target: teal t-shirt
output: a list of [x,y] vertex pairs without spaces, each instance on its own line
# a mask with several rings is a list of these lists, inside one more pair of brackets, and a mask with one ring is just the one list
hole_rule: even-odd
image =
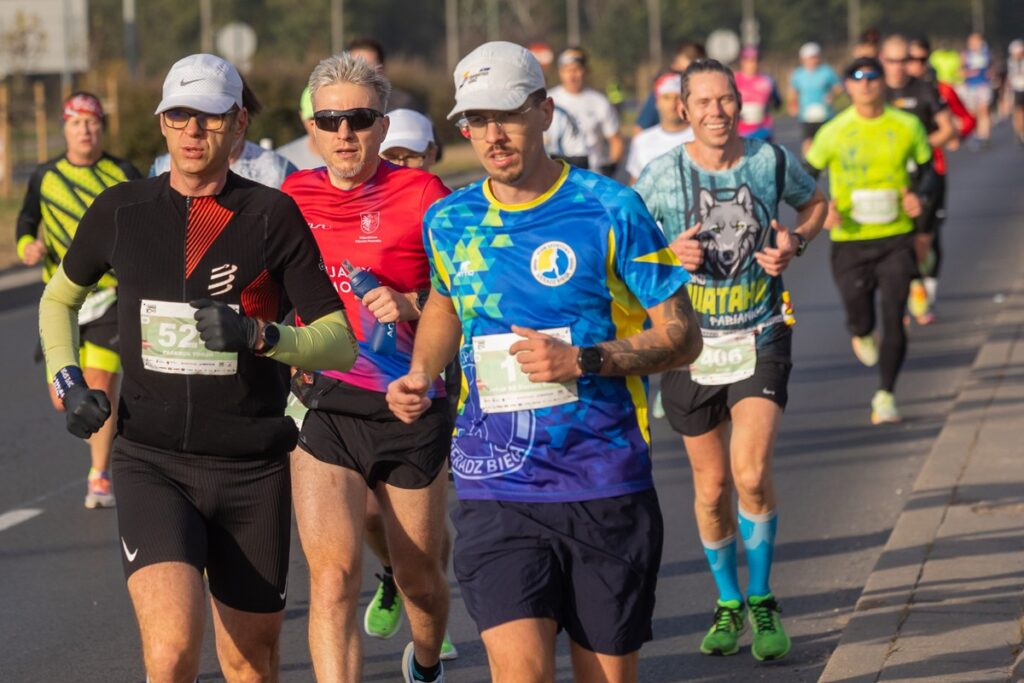
[[[700,221],[701,228],[697,235],[704,248],[704,262],[688,284],[689,294],[703,330],[712,332],[756,329],[780,314],[783,287],[782,278],[768,275],[755,259],[753,254],[767,246],[775,247],[775,234],[770,222],[778,217],[778,205],[781,200],[795,207],[805,204],[814,194],[817,185],[788,150],[759,140],[744,139],[744,156],[736,166],[722,171],[709,171],[695,164],[683,144],[657,158],[646,167],[635,187],[670,241]],[[786,332],[786,325],[772,324],[757,335],[757,348],[763,348]],[[783,180],[782,187],[777,186],[776,178],[781,169]]]

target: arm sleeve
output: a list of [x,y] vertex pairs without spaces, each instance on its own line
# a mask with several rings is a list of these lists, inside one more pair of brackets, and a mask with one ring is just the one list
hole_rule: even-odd
[[37,239],[39,225],[42,220],[42,215],[40,203],[41,199],[40,189],[43,171],[38,167],[30,178],[24,200],[16,222],[16,240],[18,257],[22,258],[27,244]]
[[636,125],[645,129],[650,128],[658,124],[659,118],[656,107],[653,91],[646,100],[636,120]]
[[781,147],[786,158],[786,170],[784,186],[782,190],[782,199],[792,207],[800,207],[807,203],[816,192],[816,182],[804,169],[799,160],[786,148]]
[[616,273],[644,308],[648,309],[666,300],[690,280],[689,274],[682,266],[674,252],[669,248],[665,237],[644,205],[639,195],[631,191],[624,199],[611,230],[609,248],[614,250],[613,256]]
[[61,369],[70,365],[79,365],[79,335],[78,312],[92,288],[77,284],[67,277],[62,263],[48,283],[40,300],[39,313],[40,337],[45,358],[48,377],[52,378]]
[[316,320],[310,324],[300,328],[279,324],[275,324],[280,332],[280,341],[265,355],[287,365],[310,371],[326,370],[349,371],[358,356],[358,345],[351,331],[346,317],[343,311],[336,311]]

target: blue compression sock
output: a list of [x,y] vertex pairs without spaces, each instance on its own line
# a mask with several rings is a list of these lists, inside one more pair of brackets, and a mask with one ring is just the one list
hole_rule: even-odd
[[703,547],[719,592],[719,600],[724,601],[736,600],[742,603],[743,597],[738,584],[736,551],[737,545],[735,535],[731,535],[719,541],[707,541],[702,539]]
[[746,554],[749,571],[748,595],[763,596],[770,594],[769,580],[772,562],[777,525],[777,517],[774,510],[761,514],[750,514],[739,508],[739,526]]

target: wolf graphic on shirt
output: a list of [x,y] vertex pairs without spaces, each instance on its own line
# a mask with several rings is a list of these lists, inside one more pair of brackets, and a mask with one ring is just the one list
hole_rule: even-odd
[[755,214],[753,198],[749,187],[743,183],[736,192],[734,198],[727,200],[717,200],[712,192],[706,189],[700,189],[698,201],[701,227],[697,235],[705,252],[705,267],[711,277],[718,279],[735,277],[746,261],[753,256],[758,235],[762,227]]

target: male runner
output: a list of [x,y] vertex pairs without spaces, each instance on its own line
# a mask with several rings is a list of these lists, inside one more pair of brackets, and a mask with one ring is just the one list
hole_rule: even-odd
[[[291,466],[297,525],[310,570],[311,587],[309,639],[315,674],[323,681],[361,680],[361,638],[355,617],[361,586],[362,547],[367,496],[374,496],[382,511],[386,537],[377,549],[389,555],[402,603],[377,604],[393,622],[378,623],[372,610],[363,625],[371,635],[392,636],[403,604],[408,615],[413,639],[403,657],[402,669],[406,682],[444,680],[439,656],[448,616],[448,591],[444,568],[448,552],[446,523],[447,463],[452,424],[442,380],[433,384],[431,409],[422,421],[412,426],[398,421],[388,408],[384,393],[389,382],[407,372],[417,321],[429,288],[429,268],[422,238],[422,218],[430,205],[449,193],[438,177],[418,169],[399,167],[382,160],[378,153],[390,125],[384,113],[391,86],[386,78],[362,59],[346,52],[320,61],[308,80],[315,112],[310,132],[327,167],[297,173],[287,180],[283,189],[297,201],[322,252],[329,276],[351,316],[361,355],[352,370],[317,375]],[[390,351],[371,344],[378,325],[392,325]],[[363,292],[354,269],[370,272],[380,285]]]
[[[941,255],[937,233],[945,218],[946,164],[942,147],[955,138],[957,134],[947,104],[932,81],[912,75],[910,67],[911,57],[908,41],[901,35],[891,35],[882,42],[881,59],[885,72],[885,98],[890,105],[917,117],[928,134],[928,141],[932,148],[933,159],[932,166],[936,175],[936,186],[928,204],[922,206],[922,213],[914,221],[915,228],[914,245],[920,278],[912,280],[908,302],[908,311],[920,325],[927,325],[935,321],[932,306],[937,288],[936,276]],[[914,60],[914,69],[924,69],[919,53]]]
[[[118,517],[123,566],[140,629],[147,677],[153,683],[192,681],[197,675],[205,617],[203,572],[208,575],[218,656],[226,681],[277,681],[278,641],[286,596],[291,505],[287,454],[297,441],[297,429],[283,413],[288,389],[286,365],[310,369],[351,367],[357,351],[341,305],[324,273],[315,244],[296,205],[282,193],[229,173],[229,155],[246,128],[241,79],[234,67],[216,56],[201,54],[180,59],[168,72],[157,112],[171,158],[170,173],[115,186],[98,197],[82,218],[75,238],[46,289],[40,305],[40,324],[48,368],[67,412],[68,430],[82,438],[96,432],[111,416],[107,396],[86,384],[77,360],[77,312],[90,290],[112,267],[118,275],[118,326],[124,378],[112,464],[118,487]],[[310,324],[304,330],[278,324],[286,298]]]
[[[688,290],[701,323],[705,350],[693,365],[662,375],[663,406],[673,428],[681,434],[693,470],[697,524],[719,593],[712,625],[700,646],[702,654],[735,655],[748,612],[753,631],[752,655],[759,660],[779,659],[791,649],[769,581],[778,518],[771,469],[775,435],[788,398],[787,387],[791,366],[791,332],[785,317],[784,285],[780,276],[794,256],[800,256],[820,229],[827,212],[825,200],[796,158],[779,146],[740,136],[741,98],[731,70],[714,60],[693,62],[683,75],[681,108],[697,139],[653,161],[635,186],[692,277]],[[732,505],[734,487],[739,499],[738,523],[750,570],[746,604],[737,579],[736,548],[737,520]],[[797,223],[793,230],[778,223],[778,204],[783,201],[798,209]]]
[[[319,167],[323,165],[323,161],[319,156],[311,137],[308,132],[302,136],[280,146],[275,149],[278,154],[285,158],[299,170],[305,170]],[[308,87],[304,87],[299,100],[299,116],[304,130],[308,130],[313,114],[312,104]]]
[[399,419],[415,424],[430,407],[428,388],[458,350],[465,375],[451,458],[460,503],[452,518],[458,532],[453,562],[467,608],[481,632],[494,682],[513,683],[555,680],[555,634],[564,627],[572,641],[571,654],[576,681],[636,681],[639,647],[650,638],[654,591],[662,544],[662,522],[652,481],[644,375],[691,361],[700,351],[700,340],[684,284],[689,279],[635,192],[603,177],[548,158],[541,140],[553,114],[540,65],[526,49],[508,42],[489,42],[467,55],[455,69],[456,103],[450,114],[472,145],[489,177],[433,205],[425,219],[425,240],[431,252],[432,291],[423,314],[409,374],[389,385],[388,402]]
[[834,115],[832,100],[842,92],[842,83],[832,67],[821,62],[821,47],[817,43],[809,42],[801,46],[799,53],[800,65],[790,75],[790,90],[787,98],[790,115],[798,117],[802,125],[803,132],[802,153],[806,153],[818,129]]
[[656,105],[660,118],[660,125],[640,131],[631,141],[626,166],[630,186],[634,184],[645,167],[655,158],[682,144],[693,140],[693,132],[688,123],[682,118],[679,105],[681,89],[681,75],[670,71],[662,76],[655,82]]
[[1024,40],[1016,39],[1009,44],[1007,63],[1007,76],[1009,87],[1008,95],[1012,100],[1012,122],[1015,138],[1019,144],[1024,145]]
[[563,51],[558,60],[558,71],[560,84],[552,89],[550,94],[555,104],[566,111],[581,129],[588,146],[588,168],[612,177],[623,155],[624,143],[619,128],[618,114],[605,95],[586,85],[587,67],[587,56],[581,47],[572,47]]
[[755,138],[767,141],[772,141],[773,120],[771,112],[782,104],[774,78],[766,73],[761,72],[758,47],[746,46],[740,52],[740,69],[735,72],[735,79],[742,101],[738,131],[741,136]]
[[425,115],[410,109],[393,109],[388,112],[389,125],[388,132],[380,147],[380,156],[395,165],[417,168],[427,171],[438,161],[439,145],[435,140],[432,123]]
[[[105,116],[100,100],[92,93],[78,92],[68,98],[63,105],[63,132],[66,144],[65,153],[37,167],[30,178],[16,227],[18,256],[28,267],[43,263],[43,279],[47,282],[52,278],[73,239],[82,216],[98,195],[110,186],[142,176],[131,164],[103,151]],[[121,365],[117,350],[116,280],[113,273],[105,273],[86,300],[79,314],[80,363],[89,386],[105,393],[112,406],[117,403]],[[110,452],[117,424],[114,418],[89,439],[91,465],[87,479],[86,508],[113,507],[115,503],[109,471]],[[51,402],[58,411],[63,411],[63,405],[51,385],[50,394]]]
[[[903,320],[911,281],[918,274],[913,246],[913,222],[934,192],[935,180],[927,134],[917,117],[885,105],[882,63],[870,57],[854,60],[846,70],[846,88],[853,104],[820,130],[806,158],[810,167],[819,171],[828,168],[832,200],[827,224],[832,242],[831,260],[833,275],[843,301],[855,356],[866,366],[880,365],[880,385],[871,402],[871,420],[874,425],[901,421],[892,391],[907,350],[907,338]],[[881,344],[873,336],[876,327],[875,292],[879,293],[881,313]],[[918,165],[917,177],[913,182],[906,167],[910,161]]]
[[976,132],[977,148],[984,148],[988,146],[991,126],[992,80],[992,57],[986,42],[980,33],[975,32],[968,35],[966,48],[961,55],[963,83],[960,92],[961,98],[978,123]]

